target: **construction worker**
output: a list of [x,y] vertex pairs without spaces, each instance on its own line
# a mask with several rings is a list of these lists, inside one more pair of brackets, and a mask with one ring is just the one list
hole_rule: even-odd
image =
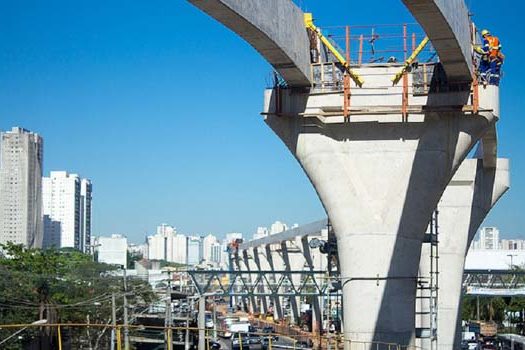
[[496,37],[491,35],[488,30],[484,29],[481,33],[483,40],[483,45],[475,47],[476,50],[481,56],[479,67],[480,76],[484,84],[499,85],[502,64],[504,60],[504,56],[501,52],[501,45],[499,39]]

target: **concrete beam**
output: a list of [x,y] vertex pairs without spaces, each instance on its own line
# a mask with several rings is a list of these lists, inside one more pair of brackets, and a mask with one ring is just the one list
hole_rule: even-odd
[[208,14],[243,38],[261,54],[280,74],[290,87],[310,87],[310,64],[309,41],[304,23],[303,13],[291,0],[266,0],[262,1],[234,0],[187,0],[192,4]]
[[284,241],[293,241],[296,237],[313,236],[317,236],[321,234],[322,230],[326,229],[328,223],[326,218],[315,222],[287,230],[286,231],[258,239],[244,242],[240,245],[240,249],[247,249],[252,247],[265,246],[271,244],[275,244],[280,243]]
[[[438,280],[439,286],[438,309],[438,350],[460,349],[461,335],[461,294],[465,257],[471,242],[482,222],[491,209],[501,197],[509,188],[510,184],[509,175],[509,163],[507,159],[498,158],[496,168],[485,167],[482,159],[469,159],[464,161],[447,187],[438,205],[439,238],[439,269]],[[429,262],[429,245],[426,245],[421,255],[420,272],[421,276],[428,276],[430,271]],[[423,342],[423,348],[427,348]]]
[[[441,112],[432,109],[438,104],[466,105],[468,101],[468,91],[451,94],[431,93],[420,101],[428,111],[418,115],[412,113],[406,120],[401,114],[381,115],[368,114],[362,118],[351,116],[348,123],[317,123],[311,118],[302,117],[305,110],[327,110],[324,106],[329,105],[335,110],[342,110],[342,99],[340,94],[311,95],[288,91],[281,96],[283,109],[281,116],[275,114],[274,91],[267,91],[265,105],[266,123],[283,141],[299,162],[315,188],[329,216],[337,238],[341,275],[343,279],[344,337],[363,349],[363,343],[375,342],[394,343],[404,346],[414,344],[416,282],[423,238],[428,221],[448,183],[463,160],[474,145],[496,121],[498,112],[485,112],[475,115],[452,110]],[[394,104],[399,102],[393,88],[382,92],[383,96],[352,95],[352,106]],[[374,76],[374,86],[389,86],[389,77],[395,73],[395,68],[382,67]],[[483,98],[482,103],[492,111],[496,101]]]
[[449,82],[471,82],[473,70],[471,36],[471,28],[469,12],[464,0],[403,0],[403,2],[415,18],[421,25],[430,39],[440,58],[448,78]]

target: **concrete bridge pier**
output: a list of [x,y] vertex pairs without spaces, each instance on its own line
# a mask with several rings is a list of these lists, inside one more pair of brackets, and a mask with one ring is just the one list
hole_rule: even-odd
[[[257,263],[256,265],[253,249],[251,248],[249,249],[243,250],[243,255],[244,263],[246,267],[246,271],[255,272],[258,270]],[[250,311],[252,314],[261,312],[260,308],[261,304],[259,301],[259,297],[252,295],[250,298],[250,304],[251,308]],[[254,274],[250,274],[247,280],[253,285],[256,281],[258,277]]]
[[[465,160],[447,187],[438,206],[439,214],[439,278],[438,315],[438,349],[447,350],[461,348],[461,301],[463,273],[466,253],[476,233],[485,217],[500,198],[510,188],[509,169],[509,163],[508,159],[497,158],[496,168],[486,168],[481,159],[471,159]],[[422,253],[420,269],[424,273],[429,271],[429,258]]]
[[[292,242],[285,241],[281,243],[281,248],[283,260],[285,264],[285,269],[288,271],[304,271],[305,260],[303,255],[301,251],[298,247],[294,247]],[[292,320],[292,324],[297,325],[300,323],[300,312],[301,298],[297,297],[289,296],[290,302]],[[301,275],[296,273],[288,275],[288,279],[292,282],[294,288],[299,288],[301,284]]]
[[[495,122],[498,116],[497,91],[489,87],[481,100],[488,105],[490,112],[467,114],[459,110],[438,111],[438,105],[468,105],[469,91],[450,93],[429,94],[423,102],[426,106],[424,114],[414,114],[405,119],[401,114],[353,116],[345,123],[320,122],[324,110],[342,110],[341,94],[313,94],[289,90],[280,93],[278,114],[275,90],[267,90],[265,98],[265,121],[283,141],[300,163],[316,190],[330,218],[337,240],[343,288],[345,347],[349,349],[376,349],[388,346],[374,343],[395,343],[403,346],[414,345],[416,281],[425,228],[445,188],[459,166],[473,146]],[[356,105],[385,105],[398,96],[391,91],[385,91],[385,96],[368,97],[365,88],[352,97]],[[371,82],[372,86],[388,86],[389,70],[382,72],[385,81]],[[307,118],[302,115],[317,113],[320,118]]]
[[[234,256],[234,262],[239,272],[240,271],[244,271],[248,269],[248,267],[245,263],[243,255],[245,255],[244,254],[238,251],[237,251]],[[250,307],[251,305],[249,298],[246,296],[241,296],[240,298],[243,310],[250,311]]]
[[[278,251],[270,244],[265,247],[266,252],[266,256],[268,260],[270,266],[272,270],[280,270],[280,271],[284,270],[284,265],[283,260]],[[273,299],[274,311],[274,320],[284,320],[283,303],[283,298],[279,296],[275,296]],[[277,284],[282,276],[278,274],[273,273],[273,283]]]
[[[256,265],[258,271],[270,271],[270,266],[266,257],[263,252],[263,250],[259,247],[253,247],[253,258]],[[269,312],[269,308],[270,302],[266,296],[261,296],[262,304],[262,309],[259,311],[265,315]],[[262,286],[260,292],[268,293],[269,292],[266,288],[266,281],[261,281]],[[270,281],[270,276],[265,276],[268,282]]]
[[[315,260],[313,255],[309,245],[308,236],[298,237],[296,242],[300,249],[305,260],[305,264],[308,270],[313,271],[323,271],[325,268],[325,264],[321,263],[326,260],[326,258],[322,259],[318,256],[317,256]],[[321,306],[319,302],[320,298],[316,297],[312,298],[312,302],[311,306],[312,310],[312,333],[316,334],[320,332],[322,327],[322,315]],[[323,255],[318,251],[317,249],[317,255]],[[321,283],[321,280],[316,282]]]

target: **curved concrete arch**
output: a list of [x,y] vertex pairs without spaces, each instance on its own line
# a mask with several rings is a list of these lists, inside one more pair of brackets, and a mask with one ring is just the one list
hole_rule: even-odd
[[473,69],[471,39],[471,26],[469,18],[469,12],[464,0],[401,0],[424,29],[432,44],[436,50],[445,70],[449,82],[471,82]]
[[[266,0],[262,1],[230,0],[187,0],[220,22],[242,37],[262,55],[282,76],[291,87],[310,87],[310,64],[309,41],[304,25],[303,13],[291,0]],[[468,10],[463,0],[402,0],[405,5],[424,29],[437,52],[450,82],[470,82],[472,78],[473,67],[471,41],[471,28]]]
[[291,0],[270,0],[258,1],[236,0],[187,0],[192,4],[211,16],[243,38],[261,54],[281,75],[290,86],[297,87],[310,87],[310,65],[309,42],[304,23],[303,13]]

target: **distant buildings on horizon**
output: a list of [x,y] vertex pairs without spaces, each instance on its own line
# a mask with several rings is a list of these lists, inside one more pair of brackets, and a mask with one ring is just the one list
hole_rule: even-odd
[[478,239],[473,241],[470,248],[472,250],[525,250],[525,239],[500,239],[500,230],[496,227],[482,227],[477,235]]
[[[224,239],[218,239],[214,234],[200,235],[188,235],[177,232],[176,227],[164,223],[156,227],[155,233],[146,237],[144,244],[133,244],[128,242],[126,237],[122,235],[100,236],[93,239],[93,245],[96,249],[99,262],[121,265],[127,265],[126,253],[139,254],[145,259],[151,261],[164,261],[184,265],[217,268],[225,269],[229,267],[229,260],[228,249],[229,245],[243,239],[243,234],[238,232],[227,233]],[[289,226],[277,220],[269,228],[259,227],[253,236],[255,239],[282,232],[287,230]],[[292,228],[299,226],[295,224]]]
[[58,248],[69,247],[88,253],[91,240],[91,215],[92,185],[90,180],[81,178],[75,174],[69,174],[64,171],[52,171],[49,177],[43,177],[43,156],[44,150],[42,137],[28,130],[18,127],[13,127],[11,131],[0,132],[0,243],[11,242],[33,248],[49,247],[54,246]]

